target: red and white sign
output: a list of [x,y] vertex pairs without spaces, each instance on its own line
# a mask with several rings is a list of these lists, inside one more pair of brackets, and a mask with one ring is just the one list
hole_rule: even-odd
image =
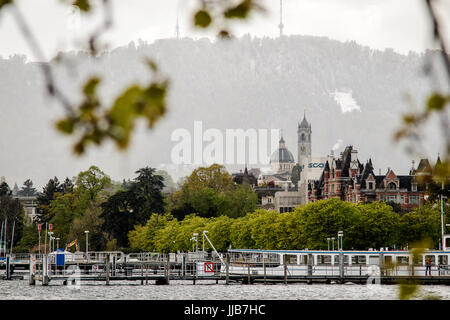
[[49,231],[52,231],[52,224],[49,224]]
[[38,232],[41,232],[42,228],[42,224],[38,224]]
[[205,262],[204,265],[204,271],[205,273],[209,273],[214,272],[214,263],[210,262]]

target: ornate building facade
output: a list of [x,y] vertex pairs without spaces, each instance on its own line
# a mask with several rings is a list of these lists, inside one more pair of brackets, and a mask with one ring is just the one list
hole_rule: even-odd
[[333,155],[329,156],[322,174],[319,180],[309,184],[308,193],[309,201],[316,201],[321,199],[338,198],[344,201],[356,203],[361,202],[365,203],[375,201],[381,201],[392,202],[398,204],[402,210],[409,210],[414,208],[423,204],[426,198],[426,187],[418,183],[418,176],[421,175],[431,176],[431,167],[427,159],[422,159],[417,168],[412,167],[408,175],[397,175],[390,167],[384,175],[375,175],[371,158],[364,165],[357,159],[357,151],[351,146],[347,146],[337,159]]

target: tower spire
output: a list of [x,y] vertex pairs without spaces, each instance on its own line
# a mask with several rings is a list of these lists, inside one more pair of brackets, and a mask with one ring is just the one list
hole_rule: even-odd
[[278,27],[279,27],[280,36],[281,38],[283,34],[283,30],[284,26],[283,24],[282,9],[282,0],[280,0],[280,22]]
[[176,24],[175,31],[175,35],[176,39],[179,39],[180,37],[180,33],[179,24],[178,13],[177,15]]

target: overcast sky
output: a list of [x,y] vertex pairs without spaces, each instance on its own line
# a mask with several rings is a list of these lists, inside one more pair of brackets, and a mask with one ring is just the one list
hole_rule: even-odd
[[[343,41],[350,40],[379,49],[391,48],[402,53],[408,53],[409,50],[422,51],[433,46],[430,37],[430,26],[423,0],[283,0],[284,34],[295,34],[324,36]],[[191,15],[200,0],[113,0],[114,27],[103,38],[110,48],[127,44],[131,41],[141,39],[151,42],[155,39],[173,37],[175,33],[175,26],[178,15],[181,35],[196,38],[214,34],[195,31],[192,26]],[[82,15],[80,23],[73,23],[74,19],[67,5],[70,0],[17,0],[23,13],[27,18],[46,53],[47,58],[52,57],[57,51],[72,48],[80,48],[79,43],[97,25],[101,16],[95,13],[88,19]],[[232,30],[238,36],[248,33],[255,36],[265,36],[274,37],[278,36],[279,10],[279,0],[264,0],[260,2],[267,8],[267,15],[255,14],[250,21],[233,26]],[[8,10],[4,10],[0,15],[0,55],[5,58],[12,54],[18,53],[30,56],[30,52]],[[436,0],[441,20],[450,22],[450,0]],[[446,38],[450,39],[449,22],[443,27]]]
[[[418,52],[434,47],[431,38],[432,31],[424,0],[283,0],[284,35],[304,35],[323,36],[342,41],[353,40],[360,44],[382,50],[390,48],[406,55],[410,50]],[[206,36],[214,38],[215,33],[195,30],[192,25],[192,15],[201,0],[111,0],[112,4],[114,26],[102,38],[103,42],[108,44],[110,49],[141,39],[150,43],[157,39],[174,37],[177,17],[180,25],[180,33],[182,37],[200,38]],[[57,52],[72,49],[80,49],[90,33],[98,26],[102,18],[99,9],[77,20],[69,5],[74,0],[15,0],[43,49],[46,59],[52,58]],[[231,30],[237,37],[248,33],[253,36],[279,37],[279,0],[260,0],[267,10],[266,14],[254,14],[249,21],[232,24]],[[15,54],[26,54],[30,60],[34,60],[11,14],[10,9],[6,8],[0,11],[0,56],[6,58]],[[1,175],[6,175],[11,187],[15,181],[20,185],[28,176],[38,181],[39,189],[50,176],[45,172],[33,172],[24,170],[19,163],[16,174],[3,169]],[[450,45],[450,0],[435,0],[442,25],[442,32]],[[76,174],[80,166],[92,158],[101,163],[110,161],[110,154],[99,151],[83,162],[74,159],[65,169],[70,171],[67,175]],[[108,173],[118,180],[129,176],[138,167],[132,167],[128,158],[124,155],[123,167]],[[5,106],[0,98],[0,109]],[[15,150],[1,150],[6,153]],[[65,140],[69,149],[69,140]],[[17,148],[27,148],[21,145]],[[53,171],[57,168],[47,168]],[[38,162],[43,159],[34,159]],[[142,159],[143,163],[148,160]]]

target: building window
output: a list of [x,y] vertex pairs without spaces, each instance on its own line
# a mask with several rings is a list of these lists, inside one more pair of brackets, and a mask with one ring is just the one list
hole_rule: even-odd
[[272,203],[272,198],[268,198],[268,203]]
[[400,197],[400,203],[403,204],[405,203],[405,197],[406,196],[402,195]]
[[419,196],[417,195],[410,195],[409,198],[409,203],[412,204],[416,204],[416,205],[420,204],[419,201]]
[[417,191],[417,184],[413,183],[415,184],[412,184],[412,191]]
[[335,192],[334,189],[334,184],[332,184],[331,188],[331,192],[334,193]]
[[380,195],[379,197],[379,201],[383,201],[384,199],[383,195]]
[[389,202],[393,202],[397,203],[397,196],[395,195],[389,195],[386,197],[386,201]]
[[396,188],[396,184],[393,182],[392,182],[388,184],[388,189],[391,190],[395,190]]
[[368,189],[371,190],[373,189],[373,182],[368,182]]

